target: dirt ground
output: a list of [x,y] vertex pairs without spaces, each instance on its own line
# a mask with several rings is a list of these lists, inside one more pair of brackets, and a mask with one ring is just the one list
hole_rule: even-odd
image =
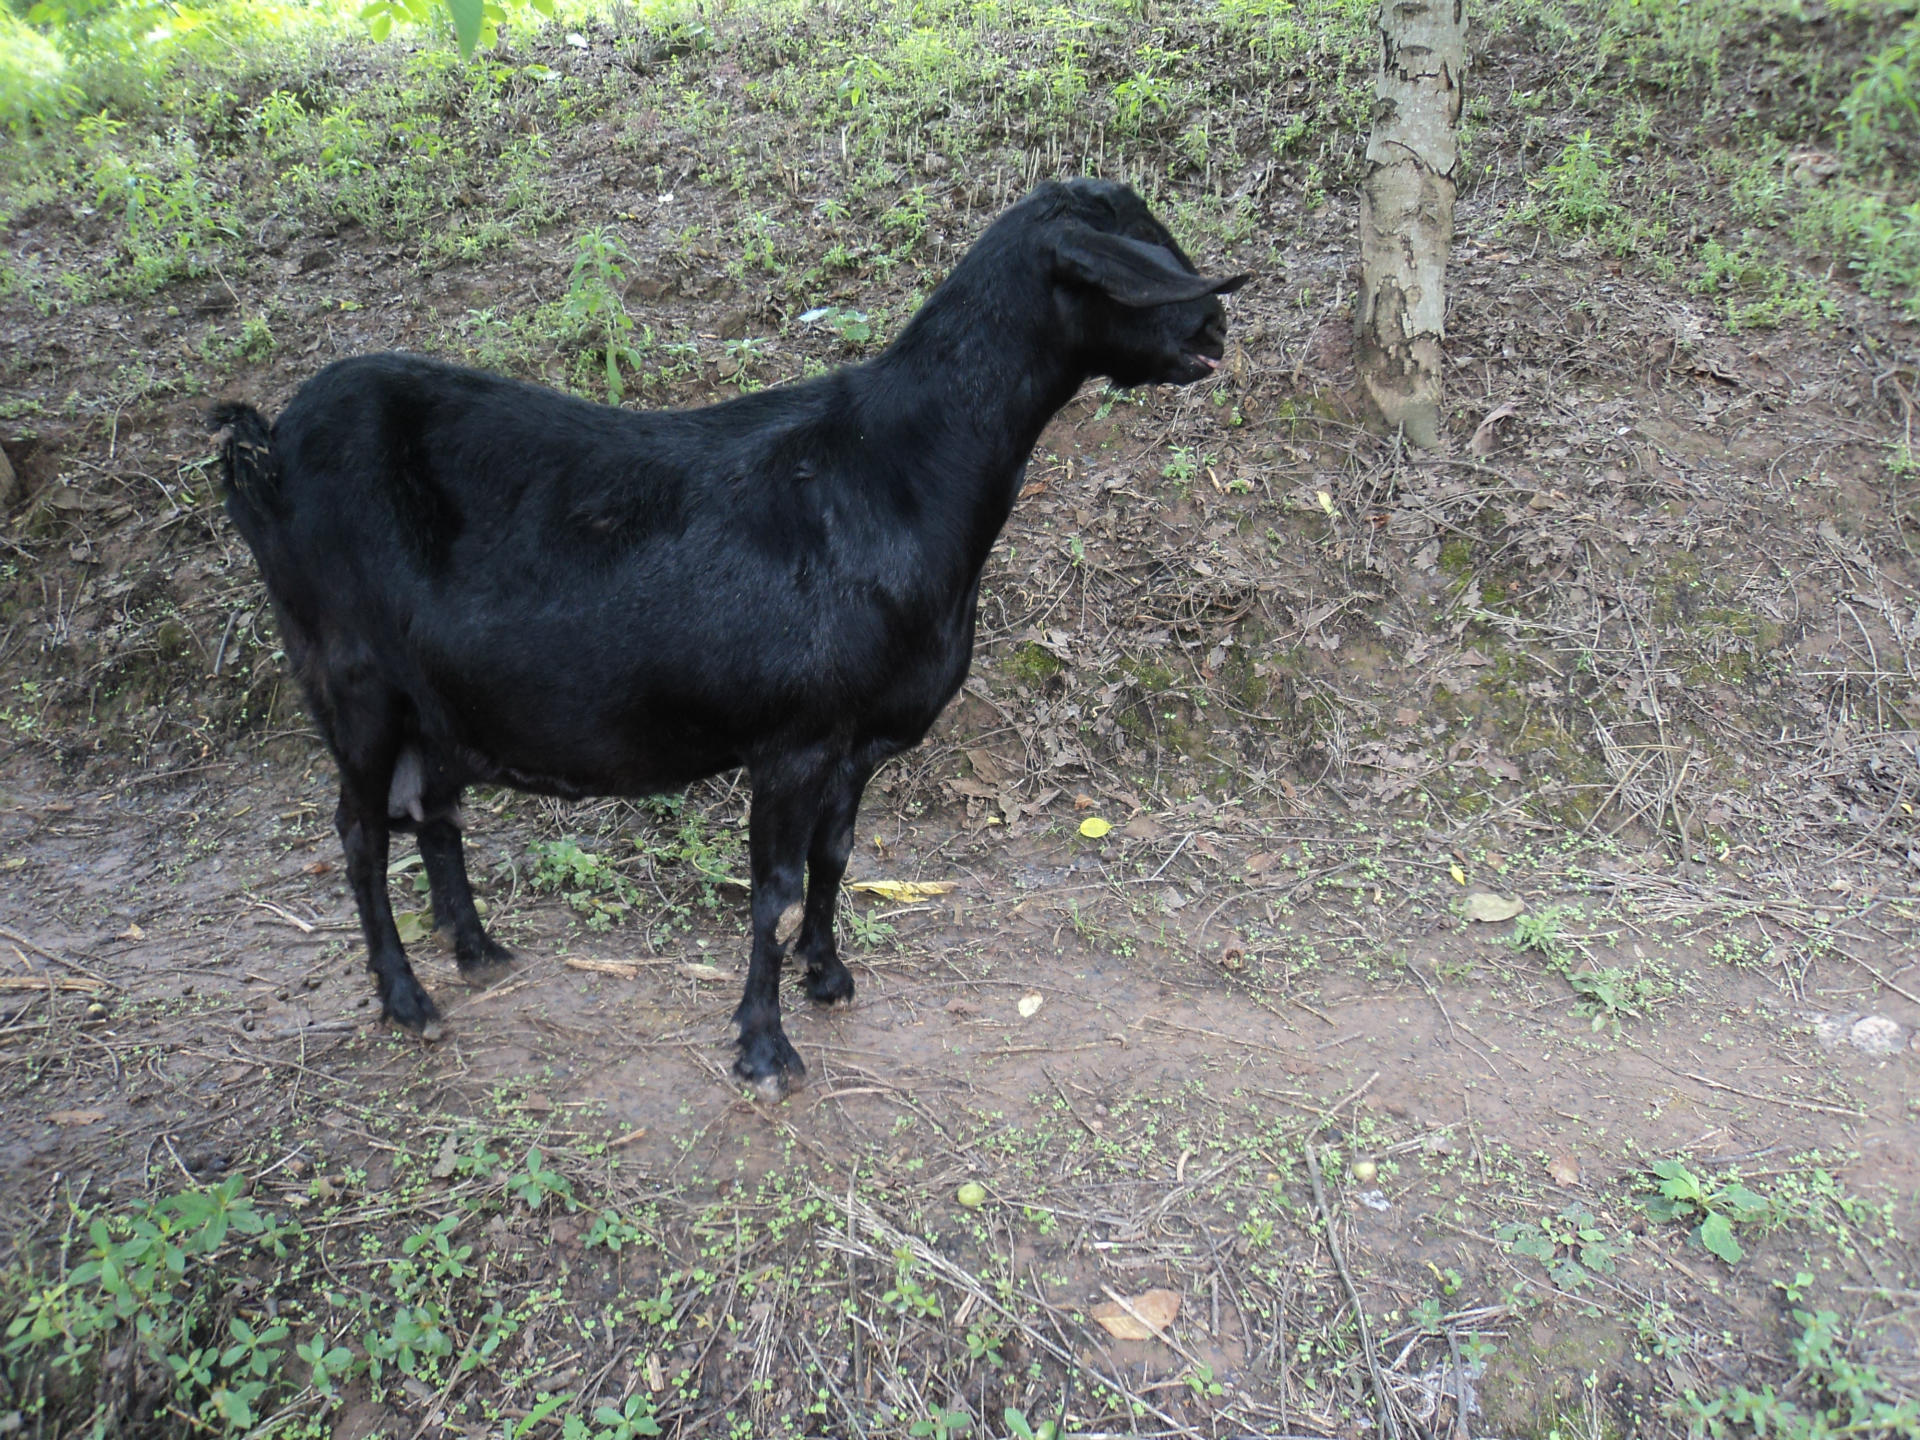
[[[407,347],[591,386],[599,353],[513,327],[579,292],[578,232],[617,231],[626,309],[662,343],[628,378],[628,404],[702,404],[878,345],[1006,198],[1098,154],[986,146],[973,158],[894,139],[895,180],[848,217],[830,210],[848,141],[743,104],[725,143],[758,166],[746,186],[665,87],[738,98],[773,64],[744,25],[722,45],[626,74],[618,32],[520,42],[513,62],[633,90],[565,122],[514,94],[476,133],[550,125],[536,224],[469,259],[326,212],[252,211],[247,268],[52,308],[0,291],[0,439],[17,479],[0,536],[0,1204],[18,1314],[84,1252],[88,1219],[240,1175],[255,1209],[302,1228],[293,1261],[218,1251],[213,1318],[336,1338],[356,1360],[340,1387],[293,1379],[251,1434],[627,1436],[593,1407],[641,1403],[668,1435],[1018,1435],[1020,1424],[1086,1435],[1725,1435],[1784,1423],[1761,1387],[1856,1433],[1915,1435],[1920,1362],[1920,753],[1913,671],[1920,624],[1911,441],[1912,325],[1858,292],[1816,322],[1736,329],[1716,295],[1512,215],[1547,150],[1496,114],[1482,134],[1491,174],[1461,198],[1448,348],[1456,446],[1447,459],[1409,457],[1351,422],[1351,196],[1309,192],[1296,169],[1189,182],[1248,220],[1182,230],[1201,265],[1253,267],[1220,379],[1184,392],[1079,396],[1046,434],[984,587],[975,675],[929,739],[869,789],[850,879],[945,883],[904,899],[850,894],[840,929],[859,999],[830,1015],[786,994],[809,1084],[774,1107],[730,1083],[730,1016],[745,958],[744,783],[723,776],[666,805],[469,797],[475,887],[521,964],[504,983],[471,993],[428,939],[412,949],[450,1031],[433,1045],[380,1027],[333,835],[331,767],[283,677],[264,594],[215,497],[201,412],[218,395],[275,407],[330,358]],[[104,1341],[91,1383],[113,1402],[14,1356],[2,1424],[57,1435],[66,1415],[111,1414],[126,1433],[225,1432]],[[70,195],[13,209],[5,243],[36,274],[115,265],[116,234]],[[401,1242],[456,1214],[469,1261],[401,1282]],[[911,188],[926,228],[907,262],[876,263],[896,200]],[[433,223],[443,235],[510,204],[483,179]],[[1117,1336],[1095,1307],[1139,1310],[1177,1295],[1176,1317]],[[381,65],[350,46],[329,59],[334,86],[373,85]],[[800,271],[847,234],[871,236],[866,265]],[[790,264],[742,271],[727,246],[751,230]],[[449,1353],[394,1340],[431,1300]],[[1511,34],[1482,63],[1511,80],[1535,63]],[[240,117],[278,81],[229,80]],[[856,309],[872,340],[802,316]],[[265,162],[235,142],[234,184]],[[419,876],[397,845],[396,894]]]

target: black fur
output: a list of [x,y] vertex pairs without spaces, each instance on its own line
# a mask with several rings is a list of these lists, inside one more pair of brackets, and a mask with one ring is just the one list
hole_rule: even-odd
[[441,921],[465,970],[506,958],[478,922],[465,875],[457,805],[464,786],[484,781],[565,796],[649,794],[740,765],[751,775],[752,956],[738,1021],[741,1077],[781,1091],[805,1069],[779,1025],[780,916],[805,897],[797,944],[815,1000],[850,999],[854,983],[836,953],[831,921],[863,787],[880,762],[917,742],[961,684],[970,663],[978,578],[1042,428],[1088,376],[1183,385],[1209,374],[1222,352],[1225,319],[1217,295],[1242,281],[1203,279],[1135,194],[1118,184],[1046,183],[995,222],[884,353],[863,365],[696,411],[633,413],[412,355],[382,354],[332,364],[301,389],[272,428],[243,404],[220,408],[229,515],[255,554],[280,619],[287,650],[341,771],[338,829],[386,1015],[416,1029],[436,1018],[395,933],[386,888],[389,831],[416,831]]

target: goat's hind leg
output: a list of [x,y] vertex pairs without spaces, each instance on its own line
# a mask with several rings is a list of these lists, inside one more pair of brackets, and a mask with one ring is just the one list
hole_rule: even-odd
[[336,821],[345,854],[347,871],[368,949],[368,964],[375,977],[385,1019],[431,1038],[439,1033],[440,1013],[414,974],[395,926],[388,890],[388,868],[390,833],[386,785],[370,786],[344,774]]
[[428,878],[436,937],[451,946],[464,979],[472,983],[485,983],[512,962],[511,953],[488,936],[478,916],[465,865],[460,802],[463,786],[417,743],[410,742],[402,746],[393,767],[386,808],[392,828],[414,831]]
[[416,825],[416,837],[429,881],[436,934],[449,940],[463,979],[482,985],[496,978],[513,962],[512,952],[488,935],[479,917],[467,873],[457,791],[437,805],[429,804],[426,818]]

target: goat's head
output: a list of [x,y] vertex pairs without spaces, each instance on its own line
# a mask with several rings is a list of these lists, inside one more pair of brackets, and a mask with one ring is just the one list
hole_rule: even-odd
[[1186,384],[1211,374],[1224,355],[1225,315],[1218,296],[1238,289],[1250,276],[1213,278],[1201,276],[1170,233],[1131,189],[1116,182],[1080,179],[1041,187],[1032,198],[1045,216],[1055,300],[1064,331],[1089,370],[1125,387],[1151,383]]

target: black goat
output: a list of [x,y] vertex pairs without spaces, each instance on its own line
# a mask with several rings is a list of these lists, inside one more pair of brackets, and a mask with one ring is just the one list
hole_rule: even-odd
[[1247,278],[1204,279],[1135,193],[1113,182],[1044,183],[995,222],[882,355],[828,375],[689,412],[632,413],[422,357],[388,353],[334,363],[304,386],[272,427],[246,404],[216,409],[229,515],[258,560],[292,662],[341,773],[336,822],[386,1018],[418,1031],[438,1020],[396,933],[386,886],[390,831],[414,831],[430,883],[434,915],[468,976],[510,957],[482,928],[468,887],[458,806],[464,786],[488,782],[567,797],[656,793],[740,765],[751,775],[751,961],[739,1009],[739,1076],[781,1094],[805,1069],[779,1024],[778,972],[795,927],[809,996],[824,1004],[851,999],[854,981],[836,954],[832,923],[861,793],[879,763],[918,742],[963,681],[970,664],[979,576],[1044,425],[1091,375],[1126,385],[1190,383],[1213,372],[1224,350],[1222,294]]

